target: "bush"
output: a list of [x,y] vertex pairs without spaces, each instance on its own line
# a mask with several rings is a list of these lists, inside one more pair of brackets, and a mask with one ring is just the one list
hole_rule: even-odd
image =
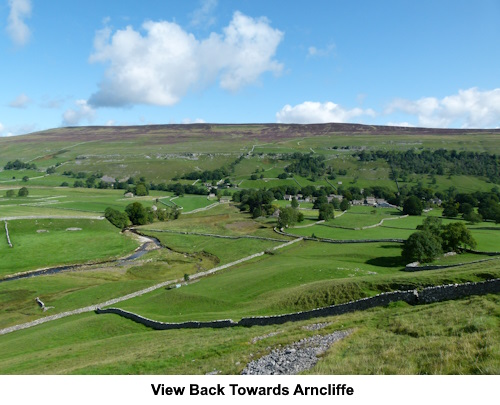
[[19,189],[18,194],[19,197],[27,197],[29,193],[28,189],[25,187],[21,187],[23,188]]
[[129,222],[129,220],[128,216],[124,213],[112,208],[108,207],[105,211],[105,217],[109,222],[115,226],[120,229],[123,229],[128,226]]

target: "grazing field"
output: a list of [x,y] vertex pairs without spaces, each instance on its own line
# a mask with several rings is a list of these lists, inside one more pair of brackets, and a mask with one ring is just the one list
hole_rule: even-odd
[[122,234],[114,227],[106,221],[102,220],[74,219],[25,219],[8,221],[8,227],[13,248],[8,248],[4,238],[2,238],[0,269],[0,277],[26,271],[59,265],[80,263],[107,259],[113,257],[119,257],[131,252],[138,247],[138,243],[132,239]]
[[[200,124],[134,127],[86,127],[60,128],[20,137],[0,138],[0,369],[3,374],[238,374],[250,360],[312,335],[348,329],[352,334],[332,346],[309,374],[500,374],[500,297],[496,294],[419,306],[398,303],[361,312],[280,325],[244,328],[155,331],[116,315],[96,315],[93,306],[115,306],[155,320],[167,322],[204,321],[285,314],[349,302],[387,292],[500,278],[500,217],[496,220],[500,196],[499,130],[438,130],[338,124],[310,125],[230,125]],[[474,239],[477,252],[463,251],[463,239],[451,255],[441,249],[427,264],[445,266],[434,270],[406,271],[401,246],[428,218],[441,220],[441,228],[432,228],[424,238],[444,246],[445,227],[451,224]],[[314,202],[329,200],[339,194],[352,205],[333,209],[335,218],[319,222],[319,214],[325,215],[325,205],[314,210]],[[14,280],[7,276],[66,265],[62,271]],[[368,206],[369,197],[385,200],[398,208]],[[5,329],[34,321],[45,323],[6,333]],[[416,211],[405,217],[410,197],[416,197]],[[295,211],[285,195],[302,200]],[[358,243],[329,243],[321,238]],[[5,222],[13,248],[8,246]],[[9,169],[14,160],[21,170]],[[203,273],[224,266],[208,276]],[[86,313],[68,314],[83,309]]]

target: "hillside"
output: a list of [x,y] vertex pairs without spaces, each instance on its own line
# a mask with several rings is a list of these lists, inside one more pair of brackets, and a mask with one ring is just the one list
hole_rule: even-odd
[[[4,373],[155,374],[241,373],[249,362],[315,334],[339,333],[344,338],[333,346],[308,373],[470,374],[496,374],[500,373],[499,298],[497,293],[423,305],[384,301],[384,294],[398,290],[421,291],[428,287],[489,281],[500,278],[500,141],[500,130],[445,130],[338,124],[304,125],[259,124],[251,125],[192,124],[127,127],[83,127],[61,128],[0,140],[0,368]],[[383,305],[364,311],[282,324],[220,329],[156,331],[117,315],[93,312],[111,306],[159,322],[190,323],[277,316],[360,301],[362,306],[382,294]],[[424,240],[435,243],[427,256],[417,250],[404,255],[402,247],[425,226]],[[406,267],[419,259],[421,265]]]

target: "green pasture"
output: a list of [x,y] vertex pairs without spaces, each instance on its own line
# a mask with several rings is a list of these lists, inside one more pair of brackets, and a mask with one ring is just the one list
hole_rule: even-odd
[[[73,316],[9,334],[0,337],[0,367],[5,374],[205,374],[215,368],[225,374],[238,374],[249,360],[265,354],[279,345],[283,346],[319,332],[303,330],[302,326],[318,322],[328,322],[329,326],[318,333],[327,333],[341,329],[353,329],[353,334],[344,341],[336,344],[309,373],[330,374],[342,370],[351,374],[397,374],[440,373],[498,374],[500,353],[498,334],[500,300],[495,296],[486,296],[416,307],[399,304],[345,315],[274,326],[245,328],[155,331],[115,315],[96,315],[92,313]],[[284,311],[288,308],[303,308],[333,299],[344,300],[391,289],[479,280],[483,277],[499,277],[500,267],[497,263],[488,267],[473,265],[446,271],[376,275],[344,279],[321,280],[277,290],[268,301],[268,306]],[[189,301],[203,301],[210,310],[214,300],[227,301],[235,299],[231,287],[235,281],[227,277],[234,271],[225,273],[176,290],[165,291],[163,302],[160,294],[129,301],[131,307],[151,312],[155,315],[167,306],[167,300],[180,308]],[[267,288],[259,292],[252,283],[249,295],[257,296],[253,307],[265,307]],[[447,354],[440,363],[431,361],[432,356],[440,356],[444,349]],[[26,303],[32,299],[30,288],[16,293],[26,295]],[[271,274],[267,281],[283,283],[282,278]],[[224,294],[209,293],[209,287],[223,289]],[[205,289],[195,287],[221,279],[219,285],[205,285]],[[278,333],[252,344],[252,339],[270,334]],[[347,346],[354,349],[346,357]],[[243,292],[248,305],[251,298]],[[199,311],[203,311],[202,304],[198,302]],[[37,286],[28,285],[34,292]],[[450,339],[455,343],[449,347]]]
[[206,196],[192,195],[186,195],[176,198],[174,197],[169,199],[170,203],[174,203],[178,206],[183,208],[184,213],[192,211],[196,209],[203,208],[218,201],[215,199],[210,199]]
[[[154,204],[156,199],[167,196],[165,192],[152,191],[149,196],[125,198],[123,190],[77,188],[67,187],[59,187],[55,188],[47,187],[28,187],[29,193],[27,197],[0,198],[0,217],[8,216],[35,215],[94,215],[103,214],[107,206],[123,211],[128,204],[137,201],[141,202],[145,207],[150,207]],[[5,191],[1,190],[2,196],[5,196]]]
[[270,224],[264,224],[258,221],[252,219],[248,213],[240,213],[238,209],[230,204],[221,204],[211,209],[187,215],[181,215],[178,220],[162,222],[146,225],[139,228],[144,230],[151,229],[164,229],[176,231],[185,231],[197,233],[206,233],[222,235],[230,235],[239,236],[248,235],[272,237],[277,237],[277,234],[273,232],[272,228],[276,224],[276,220],[272,220]]
[[[500,349],[498,335],[500,320],[500,300],[497,294],[413,307],[402,303],[338,316],[272,326],[244,328],[155,331],[115,315],[98,315],[91,313],[73,316],[9,334],[0,337],[0,367],[3,374],[202,374],[217,370],[222,374],[239,374],[248,362],[264,355],[281,345],[282,347],[314,334],[326,334],[338,330],[352,330],[350,336],[334,345],[308,374],[498,374],[500,370]],[[399,276],[393,284],[403,283],[424,285],[430,282],[447,282],[477,280],[476,271],[472,265],[468,271],[462,270],[453,275],[441,272]],[[318,331],[308,331],[302,327],[318,322],[329,323],[326,327]],[[343,283],[351,286],[347,291],[360,291],[353,279]],[[384,279],[364,286],[384,289]],[[298,292],[307,297],[307,291],[298,287],[299,291],[290,291],[292,296]],[[324,289],[343,285],[334,280]],[[183,287],[168,292],[181,292]]]
[[216,276],[207,278],[176,290],[160,290],[123,302],[120,307],[152,318],[171,321],[223,319],[254,315],[269,315],[277,311],[285,311],[291,308],[282,308],[280,297],[289,289],[318,282],[363,277],[375,277],[380,274],[391,274],[398,273],[404,265],[400,257],[400,250],[398,244],[372,244],[365,246],[362,253],[352,245],[334,245],[311,242],[303,242],[277,251],[271,255],[265,255],[242,264],[233,267]]
[[190,253],[206,253],[216,258],[218,264],[225,264],[271,248],[280,244],[279,242],[268,241],[264,240],[243,238],[241,239],[230,239],[193,235],[178,235],[178,234],[144,231],[144,234],[155,237],[161,241],[162,245],[179,252]]
[[403,213],[397,209],[387,208],[378,208],[363,206],[353,206],[343,214],[327,222],[333,226],[339,226],[353,228],[359,228],[374,225],[380,223],[381,220],[390,218],[390,220],[384,221],[384,224],[391,224],[399,221],[398,217],[403,215]]
[[[8,228],[13,248],[9,248],[4,237],[0,245],[0,276],[52,266],[108,259],[114,257],[119,257],[131,252],[138,247],[138,243],[120,233],[118,229],[105,220],[71,219],[26,219],[8,221]],[[80,228],[81,230],[72,231],[68,228]]]
[[[103,302],[113,298],[119,297],[164,281],[175,280],[182,280],[185,274],[193,274],[200,271],[200,268],[208,269],[214,267],[217,261],[215,257],[202,254],[187,255],[164,249],[150,252],[141,258],[134,261],[124,262],[113,262],[105,265],[95,266],[89,266],[61,273],[10,281],[0,283],[0,328],[34,320],[46,315],[50,315]],[[38,296],[46,305],[51,307],[47,313],[43,313],[34,300]]]

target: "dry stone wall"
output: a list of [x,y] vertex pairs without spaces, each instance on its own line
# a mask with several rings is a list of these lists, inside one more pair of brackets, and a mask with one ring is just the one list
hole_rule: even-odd
[[[323,242],[337,244],[360,243],[378,243],[376,242],[383,243],[385,242],[390,243],[403,243],[404,239],[393,238],[383,239],[364,239],[342,240],[338,240],[326,238],[310,237],[303,237],[304,240],[318,241]],[[292,237],[297,237],[297,235],[291,234],[278,229],[279,228],[274,228],[275,232],[282,235]]]
[[197,328],[216,328],[240,326],[250,327],[255,326],[273,325],[306,320],[319,317],[334,316],[356,311],[364,310],[380,306],[385,306],[393,302],[403,301],[411,305],[425,304],[461,298],[468,296],[500,293],[500,278],[486,281],[474,283],[454,284],[425,288],[420,291],[416,290],[396,291],[382,294],[347,303],[312,310],[273,316],[242,318],[238,323],[231,320],[218,320],[210,322],[198,322],[194,321],[181,323],[167,323],[155,321],[118,308],[97,309],[95,313],[102,314],[113,313],[140,323],[152,328],[161,330],[170,329]]

